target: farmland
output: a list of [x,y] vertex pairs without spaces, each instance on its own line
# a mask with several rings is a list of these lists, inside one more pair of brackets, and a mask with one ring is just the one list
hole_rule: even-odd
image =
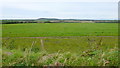
[[118,52],[119,54],[118,47],[118,36],[117,38],[118,32],[118,24],[116,23],[27,23],[23,24],[3,24],[2,27],[2,65],[5,66],[117,66],[120,64],[118,60]]
[[118,24],[116,23],[35,23],[33,24],[3,24],[2,27],[2,36],[5,37],[42,37],[57,36],[117,36],[118,34]]

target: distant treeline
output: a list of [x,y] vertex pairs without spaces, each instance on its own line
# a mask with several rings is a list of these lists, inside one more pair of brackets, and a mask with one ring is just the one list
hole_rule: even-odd
[[116,20],[85,20],[71,19],[47,19],[41,18],[41,19],[27,20],[28,19],[24,20],[1,20],[1,23],[0,24],[11,24],[24,23],[118,23],[118,21]]
[[24,23],[38,23],[34,20],[2,20],[2,24],[11,24]]

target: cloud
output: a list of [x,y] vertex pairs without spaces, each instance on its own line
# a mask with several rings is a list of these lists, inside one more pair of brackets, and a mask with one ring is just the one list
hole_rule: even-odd
[[[4,3],[2,10],[3,13],[2,14],[3,16],[1,17],[6,18],[36,18],[41,17],[62,18],[87,18],[102,19],[102,18],[107,19],[117,19],[117,10],[118,6],[117,2],[113,3],[115,2],[101,2],[103,3],[99,2],[31,2],[31,0],[28,2],[17,2],[13,0],[11,3]],[[26,1],[28,0],[24,0]]]
[[40,10],[49,11],[59,11],[59,9],[63,8],[59,6],[61,5],[57,5],[56,3],[49,3],[43,2],[45,3],[21,3],[7,4],[3,5],[3,8],[9,7],[19,9],[25,10],[36,11],[42,11]]

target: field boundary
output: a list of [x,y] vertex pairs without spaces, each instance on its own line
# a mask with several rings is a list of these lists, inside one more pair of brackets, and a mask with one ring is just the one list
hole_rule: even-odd
[[57,37],[53,36],[55,37],[1,37],[4,38],[44,38],[42,39],[47,38],[72,38],[85,37],[120,37],[120,36],[55,36]]

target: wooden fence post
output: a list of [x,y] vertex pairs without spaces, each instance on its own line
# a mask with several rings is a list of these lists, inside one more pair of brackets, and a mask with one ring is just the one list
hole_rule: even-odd
[[41,41],[41,45],[43,52],[45,50],[44,47],[44,42],[42,38]]

